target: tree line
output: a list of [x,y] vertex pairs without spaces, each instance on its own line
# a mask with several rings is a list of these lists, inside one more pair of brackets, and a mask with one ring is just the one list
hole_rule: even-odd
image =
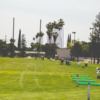
[[93,27],[89,29],[93,29],[92,30],[90,34],[90,42],[79,41],[75,40],[73,44],[73,41],[71,40],[71,36],[69,33],[68,37],[67,42],[67,46],[70,50],[71,48],[71,55],[72,57],[76,57],[78,61],[79,57],[91,57],[91,62],[93,59],[93,63],[95,63],[99,64],[100,62],[100,12],[96,17],[95,21],[92,25]]
[[[59,48],[56,43],[57,37],[58,37],[58,33],[53,30],[56,29],[60,31],[63,27],[65,23],[64,23],[63,19],[59,19],[58,21],[55,21],[47,23],[46,26],[47,30],[46,33],[48,37],[48,43],[47,43],[43,45],[42,43],[42,39],[44,35],[44,34],[41,29],[41,23],[40,26],[40,30],[36,35],[34,38],[33,36],[33,40],[37,40],[37,43],[33,42],[29,45],[32,47],[28,47],[26,46],[26,42],[25,35],[23,34],[21,34],[21,28],[19,31],[18,45],[16,47],[14,44],[15,40],[14,39],[10,39],[10,43],[6,43],[6,41],[0,40],[0,56],[7,56],[14,57],[15,55],[15,50],[20,51],[20,55],[18,56],[25,56],[25,51],[31,51],[46,52],[46,57],[51,58],[51,57],[54,58],[56,53],[56,49]],[[68,35],[67,44],[67,48],[71,50],[71,55],[72,57],[76,57],[78,61],[79,57],[91,57],[91,58],[94,62],[95,64],[97,60],[97,63],[100,63],[100,12],[96,17],[96,18],[92,26],[94,27],[91,28],[92,30],[90,34],[90,42],[81,41],[73,40],[71,38],[71,34]]]
[[[24,57],[25,55],[25,51],[33,51],[42,52],[42,51],[46,52],[46,57],[51,58],[51,57],[54,58],[54,56],[56,53],[56,48],[58,48],[56,44],[57,36],[58,38],[58,33],[53,31],[55,29],[61,30],[64,24],[64,23],[63,19],[59,19],[59,20],[47,23],[46,28],[47,28],[47,32],[46,32],[48,37],[48,41],[49,39],[48,44],[47,42],[44,46],[42,43],[42,39],[44,35],[44,34],[41,29],[41,24],[40,25],[40,30],[38,33],[37,32],[35,37],[33,37],[33,42],[34,40],[38,41],[36,43],[34,42],[31,43],[29,48],[28,46],[27,48],[25,34],[22,34],[21,29],[19,29],[18,44],[19,45],[15,46],[15,39],[11,38],[10,41],[10,43],[5,42],[7,41],[0,40],[0,56],[5,56],[14,57],[15,55],[15,51],[19,51],[20,53],[18,56]],[[40,22],[41,23],[41,19]]]

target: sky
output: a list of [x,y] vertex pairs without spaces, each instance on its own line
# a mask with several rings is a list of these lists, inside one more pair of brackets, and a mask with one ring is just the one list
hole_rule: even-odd
[[68,34],[72,34],[72,40],[74,37],[72,33],[72,32],[76,32],[76,39],[82,41],[89,41],[90,27],[92,27],[92,24],[95,20],[96,15],[100,12],[100,0],[0,0],[0,39],[5,39],[5,34],[7,38],[7,42],[9,42],[9,41],[12,36],[12,20],[14,16],[15,18],[15,36],[16,42],[15,44],[17,45],[18,36],[19,32],[19,29],[21,29],[23,34],[25,34],[25,35],[28,47],[30,43],[33,42],[33,37],[35,37],[36,33],[39,32],[39,22],[41,18],[42,20],[42,30],[44,33],[45,34],[44,39],[44,43],[47,42],[46,37],[46,24],[49,22],[53,22],[54,20],[56,21],[61,18],[63,19],[65,23],[64,28],[64,46],[66,46],[66,42]]

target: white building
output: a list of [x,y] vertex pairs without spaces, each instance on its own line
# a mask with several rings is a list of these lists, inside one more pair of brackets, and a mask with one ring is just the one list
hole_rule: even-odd
[[64,48],[59,48],[61,49],[57,49],[57,55],[59,59],[63,58],[67,59],[71,59],[70,49]]
[[58,30],[60,29],[53,29],[53,32],[57,32],[58,33],[58,37],[57,38],[56,43],[59,48],[64,48],[64,29],[62,28],[63,29]]

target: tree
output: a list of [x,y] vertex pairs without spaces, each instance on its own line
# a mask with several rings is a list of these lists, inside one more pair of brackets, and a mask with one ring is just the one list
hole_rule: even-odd
[[21,28],[19,31],[18,43],[18,50],[21,50]]
[[54,44],[56,44],[57,36],[58,38],[58,33],[56,32],[54,32],[53,35]]
[[[58,29],[60,31],[64,25],[64,23],[63,19],[59,19],[58,22],[58,24],[55,20],[52,24],[53,25],[53,29]],[[53,32],[53,37],[54,43],[55,45],[56,39],[57,41],[58,33],[57,32]]]
[[54,42],[54,45],[58,36],[58,33],[57,32],[53,32],[53,29],[58,29],[60,31],[62,28],[64,24],[64,23],[63,19],[59,19],[57,23],[57,21],[51,22],[50,22],[46,25],[47,31],[48,32],[46,32],[49,40],[49,44],[53,43],[52,42],[52,37]]
[[14,57],[15,55],[15,45],[14,44],[15,40],[11,38],[10,40],[9,49],[9,53],[10,57]]
[[21,45],[21,56],[23,56],[24,58],[25,54],[26,46],[26,41],[25,36],[26,35],[22,34],[22,38],[21,42],[22,40]]
[[50,21],[46,26],[47,30],[47,33],[46,31],[49,41],[50,45],[51,43],[52,38],[53,34],[53,31],[52,33],[53,29],[53,25]]
[[44,34],[43,32],[40,32],[36,34],[36,39],[38,39],[37,45],[38,43],[37,47],[38,45],[37,49],[40,53],[41,49],[41,43],[42,45],[41,41]]
[[38,39],[38,43],[41,44],[41,41],[44,34],[43,32],[40,32],[36,34],[36,39]]
[[71,38],[71,34],[68,34],[67,44],[67,48],[71,49],[72,45],[72,44],[71,41],[72,43]]
[[6,42],[2,40],[0,40],[0,56],[8,56],[8,44],[6,44]]
[[[46,31],[49,41],[49,42],[46,46],[46,55],[48,55],[48,57],[54,57],[55,56],[57,47],[56,42],[57,38],[59,34],[58,32],[61,30],[64,24],[64,21],[61,19],[57,20],[59,21],[50,22],[46,25],[47,31],[47,33]],[[49,52],[48,53],[48,51],[49,51]]]
[[58,20],[57,29],[61,30],[59,29],[62,29],[63,25],[64,27],[64,23],[63,19],[60,19]]
[[48,58],[54,58],[55,56],[56,51],[55,48],[57,48],[55,44],[45,44],[45,46],[44,50],[46,53],[45,57],[46,56]]
[[93,28],[92,33],[90,33],[91,47],[91,56],[94,57],[94,64],[95,62],[95,57],[97,59],[97,63],[100,63],[100,12],[96,17],[96,19],[94,23],[93,24]]
[[81,44],[82,49],[82,53],[81,56],[86,57],[90,57],[90,51],[89,53],[90,49],[90,43],[82,41]]
[[78,61],[80,56],[82,52],[82,48],[80,42],[77,41],[77,43],[76,41],[74,45],[71,49],[71,54],[72,56],[77,58],[77,62]]

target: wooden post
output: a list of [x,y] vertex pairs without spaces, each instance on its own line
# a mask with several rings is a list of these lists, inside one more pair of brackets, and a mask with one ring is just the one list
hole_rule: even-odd
[[90,100],[90,82],[88,82],[88,89],[87,100]]

